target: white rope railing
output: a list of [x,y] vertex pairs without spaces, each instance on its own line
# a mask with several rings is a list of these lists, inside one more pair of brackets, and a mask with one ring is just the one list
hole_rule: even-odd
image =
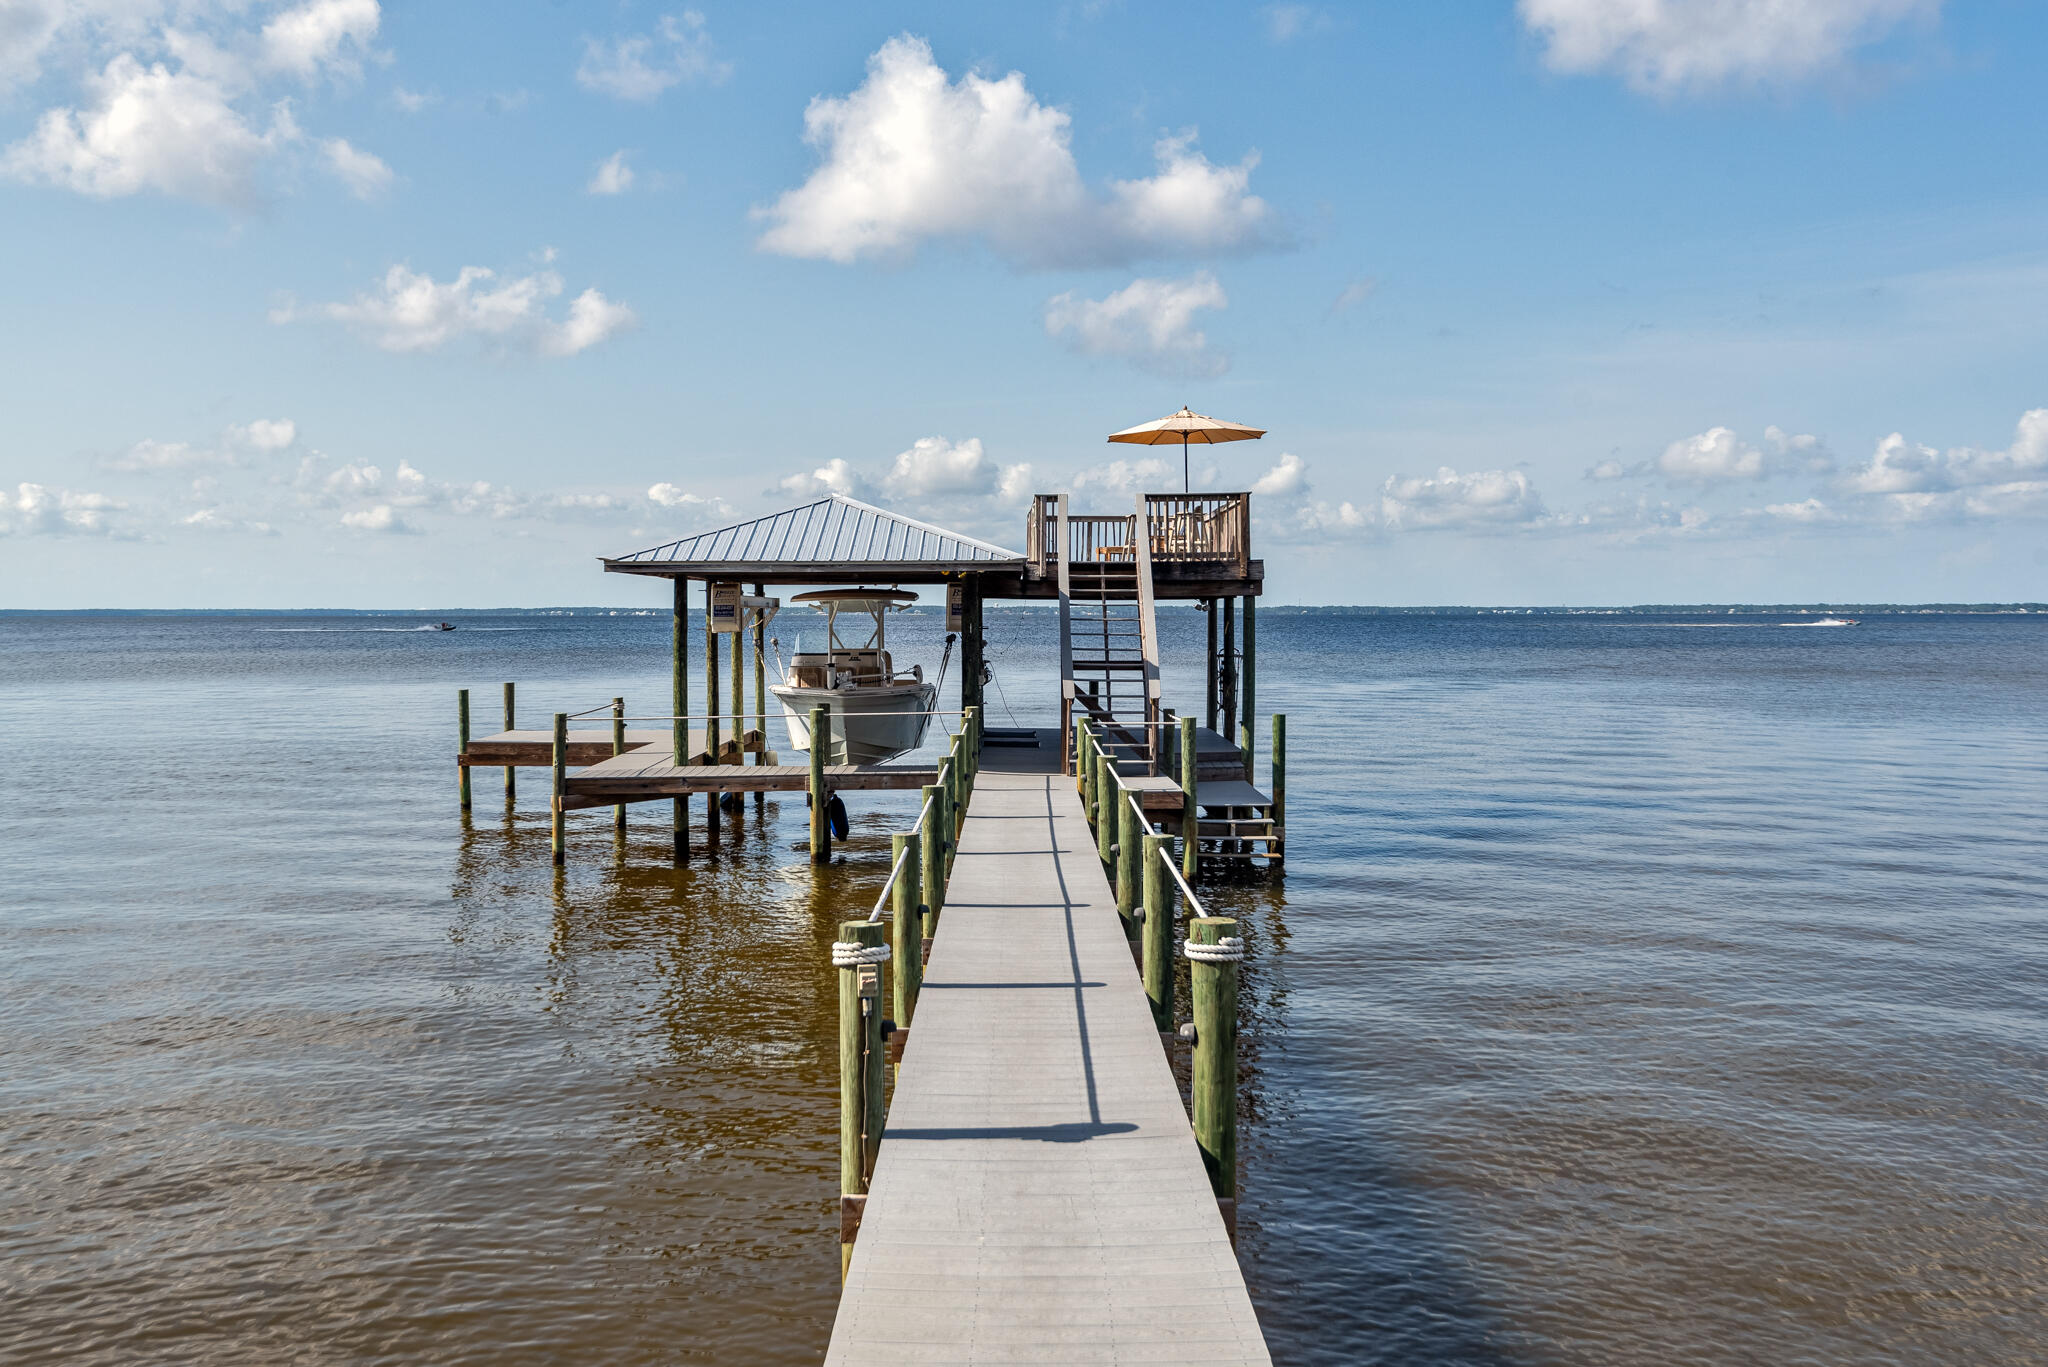
[[[903,864],[910,850],[907,846],[893,863],[889,875],[881,889],[873,909],[867,919],[871,922],[881,921],[897,879],[901,876]],[[927,815],[936,797],[927,796],[906,834],[913,834],[921,832]],[[946,771],[952,761],[950,755],[938,770],[939,785],[944,783]]]
[[1190,939],[1183,941],[1183,955],[1192,962],[1217,964],[1241,962],[1245,958],[1244,943],[1240,937],[1223,937],[1213,944],[1203,944]]
[[891,948],[886,942],[874,945],[863,945],[857,942],[834,941],[831,946],[831,957],[834,968],[847,968],[881,964],[889,961],[891,957]]

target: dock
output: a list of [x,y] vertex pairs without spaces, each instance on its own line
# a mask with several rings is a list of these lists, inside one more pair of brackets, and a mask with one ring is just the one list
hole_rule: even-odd
[[[810,863],[824,866],[849,827],[844,795],[891,790],[921,793],[916,817],[889,837],[892,865],[874,903],[841,909],[830,951],[838,1003],[840,1299],[826,1361],[836,1364],[1025,1363],[1263,1364],[1271,1362],[1236,1254],[1237,979],[1246,951],[1235,920],[1206,914],[1196,885],[1223,870],[1278,876],[1285,862],[1285,716],[1273,714],[1266,785],[1255,784],[1256,609],[1265,567],[1250,554],[1250,494],[1138,494],[1126,513],[1076,514],[1065,493],[1034,496],[1020,553],[839,495],[603,561],[606,572],[671,580],[668,698],[649,715],[629,715],[625,698],[552,715],[549,730],[517,728],[515,683],[502,684],[502,729],[480,733],[469,688],[457,689],[457,779],[463,812],[473,810],[477,770],[501,769],[506,810],[516,806],[519,768],[545,769],[554,866],[567,862],[569,817],[605,807],[622,835],[637,805],[665,799],[674,864],[759,836],[740,818],[741,794],[804,793]],[[948,651],[935,677],[958,684],[958,706],[928,709],[919,748],[813,744],[862,710],[858,661],[837,684],[806,684],[807,717],[774,710],[766,677],[774,587],[840,585],[842,597],[897,596],[906,583],[944,589]],[[1058,726],[988,729],[985,601],[1057,601]],[[1162,685],[1159,603],[1198,603],[1207,639],[1203,678],[1177,715]],[[701,676],[692,650],[691,585],[703,586]],[[904,674],[882,647],[878,616],[873,667],[884,680]],[[771,742],[786,731],[796,759],[786,765]],[[881,763],[829,763],[861,752]]]
[[959,838],[958,853],[857,1235],[827,1363],[1269,1363],[1269,1357],[1231,1244],[1072,781],[1060,776],[1058,738],[1048,731],[1043,748],[988,750]]

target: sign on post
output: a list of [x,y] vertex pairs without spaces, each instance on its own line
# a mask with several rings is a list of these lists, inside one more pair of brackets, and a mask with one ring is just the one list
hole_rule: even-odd
[[955,583],[948,586],[945,629],[949,632],[964,632],[964,607],[965,589],[963,584]]
[[735,633],[741,630],[740,606],[742,586],[737,583],[713,583],[711,587],[709,631],[720,633]]

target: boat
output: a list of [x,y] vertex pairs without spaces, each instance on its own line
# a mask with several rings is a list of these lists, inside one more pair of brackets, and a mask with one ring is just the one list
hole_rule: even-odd
[[1780,625],[1791,627],[1844,627],[1858,625],[1861,619],[1852,619],[1829,616],[1806,622],[1788,622]]
[[431,629],[440,632],[450,632],[456,630],[454,624],[446,621],[442,621],[432,626]]
[[[915,593],[894,589],[849,588],[822,590],[796,595],[790,602],[814,607],[826,617],[824,650],[805,651],[799,638],[782,682],[770,690],[782,705],[792,749],[808,753],[812,745],[810,718],[812,708],[823,704],[831,709],[827,763],[879,764],[922,745],[938,695],[938,684],[925,680],[921,664],[899,674],[886,645],[886,616],[916,602]],[[839,634],[842,617],[866,619],[850,635],[867,630],[866,640],[853,644]]]

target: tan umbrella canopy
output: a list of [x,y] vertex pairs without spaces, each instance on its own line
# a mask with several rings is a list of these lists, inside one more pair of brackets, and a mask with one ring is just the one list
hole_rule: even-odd
[[1108,436],[1109,442],[1148,445],[1179,443],[1183,446],[1184,491],[1190,489],[1187,446],[1191,443],[1210,444],[1260,438],[1266,434],[1264,430],[1195,413],[1184,405],[1181,410],[1164,418],[1122,430]]

